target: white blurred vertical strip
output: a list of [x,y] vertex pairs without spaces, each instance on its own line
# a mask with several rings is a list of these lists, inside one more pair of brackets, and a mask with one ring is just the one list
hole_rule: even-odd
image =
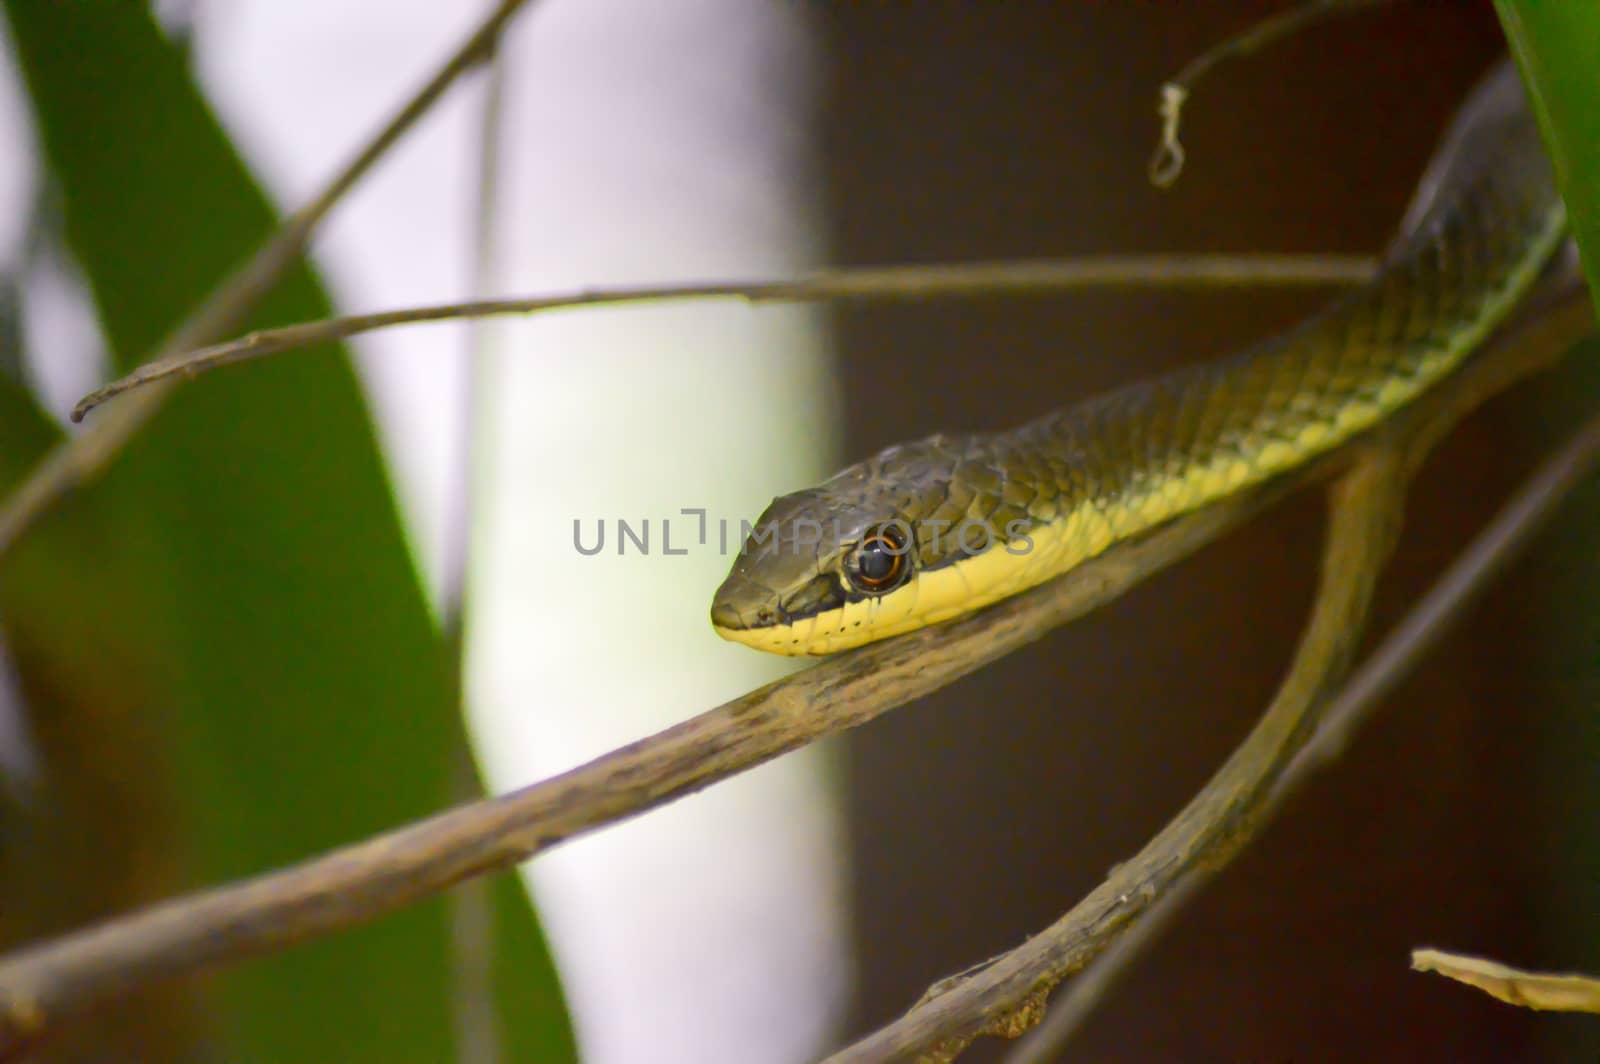
[[[674,515],[674,549],[694,539],[697,524],[678,510],[698,506],[733,523],[754,518],[772,494],[813,480],[833,462],[832,408],[825,345],[812,312],[710,305],[555,316],[496,329],[479,425],[481,513],[469,578],[469,678],[480,757],[497,790],[556,772],[775,676],[779,663],[716,640],[706,619],[710,595],[729,562],[711,542],[681,557],[664,554],[660,521]],[[615,283],[787,274],[815,264],[814,212],[806,175],[812,73],[802,5],[724,0],[538,0],[506,41],[509,80],[499,253],[502,291],[528,292]],[[532,871],[588,1061],[793,1061],[815,1055],[839,1011],[847,982],[839,829],[825,760],[809,751],[547,857]],[[228,0],[203,6],[196,41],[202,76],[228,124],[284,201],[299,202],[479,16],[484,6],[386,0],[380,18],[357,0]],[[470,264],[472,98],[456,93],[335,214],[320,247],[344,306],[365,309],[463,296]],[[449,500],[456,498],[464,375],[459,332],[430,328],[373,336],[364,365],[434,591],[448,599]],[[572,521],[652,522],[652,555],[582,557],[574,548]]]
[[0,20],[0,272],[10,271],[17,266],[25,233],[29,223],[29,209],[33,198],[37,171],[32,133],[20,73],[15,67],[3,20]]
[[[20,268],[37,174],[32,129],[27,117],[23,86],[11,54],[3,19],[0,19],[0,274],[7,274]],[[7,648],[0,644],[0,787],[18,796],[34,782],[38,768],[35,750],[24,714],[19,678]],[[12,363],[16,352],[0,352],[0,363]]]
[[82,430],[68,421],[70,410],[86,392],[105,382],[111,361],[95,307],[80,272],[60,247],[46,245],[29,265],[22,282],[22,316],[26,378],[41,406],[71,432]]
[[[723,304],[557,315],[498,327],[484,487],[468,605],[473,719],[485,768],[501,788],[549,775],[774,677],[778,664],[715,639],[708,624],[709,597],[732,559],[718,552],[717,518],[753,520],[774,492],[814,480],[832,462],[832,408],[824,342],[814,313]],[[725,0],[551,0],[514,31],[502,229],[509,292],[715,277],[782,276],[814,265],[816,241],[807,160],[814,75],[801,5]],[[836,1015],[845,989],[839,828],[823,761],[809,751],[557,852],[532,867],[573,1004],[585,1059],[606,1062],[798,1061],[816,1055]],[[617,555],[615,520],[651,524],[650,553]],[[609,525],[608,549],[586,558],[574,547],[572,522]],[[713,525],[705,547],[684,508],[705,508]],[[661,522],[670,517],[674,550],[667,555]]]

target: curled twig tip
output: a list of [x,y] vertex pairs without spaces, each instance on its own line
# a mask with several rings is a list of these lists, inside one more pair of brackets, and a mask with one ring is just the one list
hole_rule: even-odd
[[1162,85],[1158,111],[1162,122],[1160,141],[1149,166],[1149,179],[1157,188],[1168,188],[1175,182],[1184,167],[1185,153],[1178,139],[1181,111],[1193,87],[1221,63],[1249,55],[1275,42],[1293,35],[1326,18],[1382,3],[1388,0],[1309,0],[1270,17],[1219,43],[1193,59],[1174,77]]
[[1162,124],[1160,140],[1149,165],[1149,180],[1157,188],[1167,188],[1174,184],[1183,169],[1186,156],[1178,136],[1182,109],[1188,97],[1188,89],[1174,81],[1162,85],[1158,111]]

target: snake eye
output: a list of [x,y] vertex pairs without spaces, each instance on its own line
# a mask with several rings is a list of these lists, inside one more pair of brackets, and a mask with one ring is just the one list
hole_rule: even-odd
[[870,594],[883,594],[901,585],[912,570],[909,555],[909,535],[902,523],[889,523],[868,533],[854,551],[846,567],[850,581],[857,589]]

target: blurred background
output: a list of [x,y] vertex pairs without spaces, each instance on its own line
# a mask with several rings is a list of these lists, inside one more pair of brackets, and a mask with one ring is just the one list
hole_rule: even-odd
[[[0,725],[0,938],[12,946],[199,885],[262,871],[464,799],[547,776],[776,676],[784,664],[716,640],[704,614],[727,557],[658,552],[694,538],[693,507],[735,523],[846,461],[930,431],[1002,428],[1121,382],[1218,355],[1296,321],[1329,292],[1080,293],[801,311],[714,304],[392,332],[357,347],[255,363],[187,386],[102,480],[74,496],[0,561],[7,686]],[[286,283],[251,325],[457,298],[658,281],[780,277],[818,266],[1143,252],[1375,252],[1386,243],[1443,123],[1504,45],[1488,3],[1398,4],[1329,24],[1213,74],[1187,110],[1188,170],[1168,193],[1146,184],[1157,86],[1195,55],[1279,5],[909,5],[541,0],[512,24],[495,72],[468,77],[332,216],[309,272]],[[803,1061],[890,1020],[938,979],[1012,947],[1053,920],[1166,821],[1242,738],[1272,693],[1310,603],[1323,513],[1317,493],[1303,494],[1094,615],[872,726],[541,858],[522,884],[508,876],[347,935],[105,1009],[40,1049],[41,1060]],[[1589,486],[1403,687],[1335,769],[1308,788],[1153,948],[1069,1048],[1070,1058],[1121,1061],[1419,1059],[1566,1061],[1600,1057],[1600,1026],[1511,1008],[1407,969],[1407,950],[1427,943],[1545,969],[1600,969],[1600,554],[1600,492]],[[285,211],[305,201],[472,27],[488,5],[262,1],[7,3],[0,101],[0,484],[8,491],[69,432],[62,415],[85,389],[141,360]],[[1376,613],[1379,632],[1399,616],[1600,388],[1592,359],[1515,389],[1457,431],[1419,479]],[[649,519],[658,554],[579,556],[572,530]],[[963,1059],[999,1060],[1006,1047],[984,1042]]]

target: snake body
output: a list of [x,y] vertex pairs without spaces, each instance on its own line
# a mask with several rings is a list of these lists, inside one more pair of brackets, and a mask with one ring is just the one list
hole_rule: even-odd
[[1304,465],[1370,430],[1460,367],[1529,289],[1564,236],[1565,216],[1534,122],[1507,70],[1477,94],[1501,105],[1476,130],[1472,164],[1390,250],[1375,278],[1292,329],[1225,359],[1142,381],[1001,433],[938,436],[889,448],[810,489],[776,499],[755,525],[712,607],[713,626],[723,637],[783,655],[828,653],[959,616],[1058,576],[1115,544]]

